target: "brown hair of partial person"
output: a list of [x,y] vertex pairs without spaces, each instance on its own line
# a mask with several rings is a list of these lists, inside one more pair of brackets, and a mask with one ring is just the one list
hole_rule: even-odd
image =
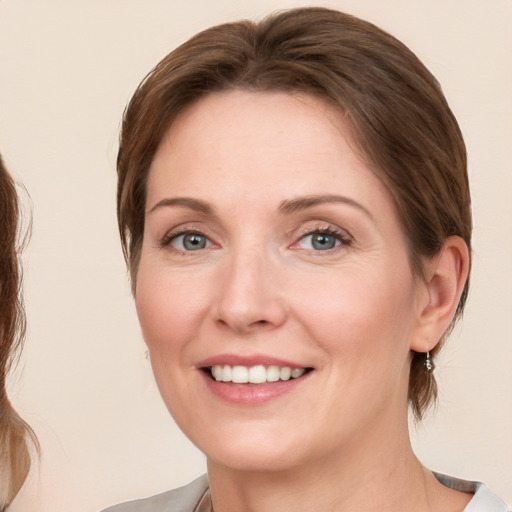
[[[447,237],[457,235],[463,238],[470,251],[472,225],[465,145],[457,122],[436,79],[407,47],[392,36],[370,23],[334,10],[312,7],[279,12],[259,22],[243,21],[213,27],[196,35],[165,57],[146,77],[135,92],[124,114],[118,157],[118,221],[124,254],[128,264],[134,292],[144,230],[146,186],[150,165],[163,135],[179,114],[189,105],[208,94],[236,89],[255,92],[276,91],[311,94],[321,98],[344,113],[353,133],[353,143],[368,166],[388,186],[408,241],[411,268],[421,278],[424,258],[431,258],[438,253]],[[436,401],[437,389],[433,375],[424,370],[425,353],[412,353],[408,399],[416,417],[420,419],[424,411]],[[466,282],[454,321],[462,314],[469,287]],[[431,352],[432,358],[440,347],[440,342]]]
[[0,359],[0,511],[5,510],[12,501],[25,481],[31,466],[31,459],[27,442],[30,438],[38,451],[38,445],[34,433],[14,409],[7,395],[6,382],[9,371],[17,360],[21,351],[25,333],[25,317],[21,292],[21,278],[20,253],[25,241],[19,232],[19,205],[15,184],[5,168],[0,156]]

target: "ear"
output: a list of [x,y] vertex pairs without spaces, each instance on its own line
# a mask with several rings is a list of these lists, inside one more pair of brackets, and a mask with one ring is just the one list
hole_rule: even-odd
[[452,236],[447,239],[438,255],[428,262],[425,267],[425,277],[426,295],[421,304],[416,332],[411,341],[411,349],[418,352],[425,352],[434,348],[453,319],[468,276],[469,268],[469,253],[467,245],[461,237]]

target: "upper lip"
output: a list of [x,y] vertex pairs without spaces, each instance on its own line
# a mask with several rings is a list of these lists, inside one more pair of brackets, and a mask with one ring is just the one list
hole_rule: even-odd
[[218,365],[243,366],[250,367],[261,365],[266,366],[288,367],[297,369],[302,368],[306,368],[309,367],[300,363],[271,356],[258,354],[250,355],[220,354],[205,359],[196,365],[199,368],[211,367]]

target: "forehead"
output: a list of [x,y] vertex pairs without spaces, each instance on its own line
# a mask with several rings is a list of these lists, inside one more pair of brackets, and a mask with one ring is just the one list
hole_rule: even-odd
[[180,114],[165,134],[154,157],[150,170],[148,189],[148,199],[163,186],[172,187],[178,193],[193,183],[198,185],[214,178],[216,183],[224,181],[225,185],[243,184],[257,190],[266,178],[271,178],[276,185],[279,180],[294,181],[296,186],[302,182],[303,188],[326,189],[321,192],[331,192],[332,183],[344,175],[358,173],[358,181],[362,186],[374,181],[374,186],[381,187],[380,183],[359,157],[352,140],[351,130],[341,111],[323,100],[310,95],[275,92],[258,93],[242,91],[231,91],[209,95],[192,104]]

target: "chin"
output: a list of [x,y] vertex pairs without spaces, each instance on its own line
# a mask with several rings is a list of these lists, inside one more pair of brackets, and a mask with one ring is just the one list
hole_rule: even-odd
[[260,425],[253,429],[234,428],[239,431],[234,433],[232,428],[224,434],[216,427],[216,435],[190,437],[192,441],[206,456],[209,462],[237,471],[248,472],[264,472],[285,471],[300,464],[300,460],[307,457],[303,451],[305,444],[297,437],[283,434],[289,430],[267,428],[270,425]]
[[[241,472],[269,473],[274,472],[284,472],[292,468],[300,465],[299,458],[295,452],[288,452],[288,454],[283,454],[281,450],[275,450],[271,447],[263,448],[254,446],[243,450],[217,449],[211,450],[210,454],[205,452],[209,464],[212,462],[217,465],[222,466],[234,471]],[[294,456],[290,457],[290,453],[294,453]]]

